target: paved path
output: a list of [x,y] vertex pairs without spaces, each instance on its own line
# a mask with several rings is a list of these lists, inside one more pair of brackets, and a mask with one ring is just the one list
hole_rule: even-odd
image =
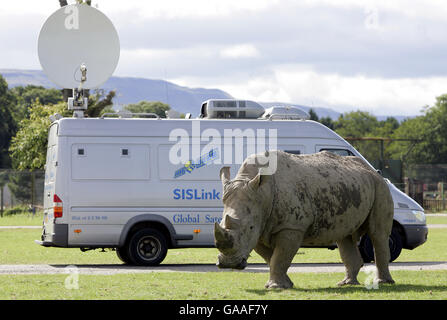
[[[259,263],[260,264],[249,264],[245,270],[241,271],[234,271],[230,269],[219,269],[213,264],[163,264],[157,267],[140,267],[121,265],[79,265],[75,266],[63,265],[46,265],[42,264],[32,265],[0,265],[0,275],[9,274],[67,274],[75,272],[80,274],[107,275],[130,273],[172,272],[244,272],[269,273],[268,265]],[[294,273],[344,272],[344,266],[340,263],[303,263],[299,264],[293,264],[287,272]],[[447,262],[396,262],[390,264],[390,270],[412,270],[416,271],[421,270],[447,270]],[[366,264],[362,269],[364,271],[368,268],[374,267],[374,264]]]

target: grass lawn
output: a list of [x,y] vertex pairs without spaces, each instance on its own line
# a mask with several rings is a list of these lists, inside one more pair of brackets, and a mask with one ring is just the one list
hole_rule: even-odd
[[[318,299],[363,299],[367,300],[378,299],[388,300],[393,299],[447,299],[447,288],[446,283],[447,271],[396,271],[391,273],[396,281],[396,285],[380,285],[378,289],[368,289],[363,285],[338,288],[335,284],[344,277],[342,273],[289,274],[296,286],[291,290],[265,290],[264,285],[268,278],[267,274],[241,272],[209,273],[165,273],[100,275],[79,275],[78,282],[78,289],[66,289],[65,284],[68,275],[0,275],[0,299],[154,299],[158,300],[177,299],[213,300],[218,299],[245,299],[268,300],[272,299],[295,300]],[[364,283],[367,274],[360,272],[359,277],[360,283]]]
[[[64,285],[68,275],[0,275],[0,299],[167,299],[281,299],[285,300],[328,299],[447,299],[447,271],[427,271],[392,271],[396,285],[383,285],[377,290],[367,290],[364,285],[339,288],[335,284],[343,278],[342,273],[293,273],[289,274],[296,287],[290,290],[265,290],[264,285],[268,278],[266,273],[231,272],[189,273],[172,272],[166,273],[156,272],[145,274],[85,275],[79,275],[79,289],[67,290]],[[0,264],[121,264],[114,251],[101,252],[97,250],[83,253],[78,249],[56,248],[45,248],[35,244],[34,240],[39,238],[41,230],[37,229],[0,229]],[[447,229],[430,229],[427,243],[413,250],[404,250],[396,262],[411,261],[447,261]],[[218,251],[214,248],[204,249],[189,249],[170,249],[163,264],[205,263],[215,263]],[[341,262],[338,250],[301,248],[295,258],[293,263],[308,262]],[[0,218],[0,225],[41,225],[41,215],[33,218],[27,215],[20,215],[15,217]],[[442,217],[428,217],[428,224],[445,223]],[[259,256],[253,252],[248,263],[264,262]],[[366,274],[361,272],[358,279],[361,283],[365,282]]]
[[[75,248],[48,248],[42,247],[34,243],[34,239],[39,239],[40,233],[40,229],[0,229],[0,264],[116,264],[121,262],[113,251],[107,250],[105,253],[98,250],[83,252]],[[403,250],[396,262],[409,261],[447,261],[447,229],[431,229],[426,243],[419,247],[413,250]],[[168,264],[201,263],[215,263],[217,258],[218,251],[214,248],[198,249],[189,248],[185,249],[175,249],[169,250],[166,258],[163,263]],[[341,262],[338,250],[334,250],[311,248],[301,248],[294,259],[294,263],[305,262]],[[265,262],[253,251],[248,261],[250,263]]]
[[426,218],[427,224],[447,224],[447,217],[442,216],[438,217],[437,217],[430,216]]
[[42,226],[43,218],[43,213],[39,210],[34,216],[30,213],[17,214],[13,215],[6,215],[0,218],[0,226]]

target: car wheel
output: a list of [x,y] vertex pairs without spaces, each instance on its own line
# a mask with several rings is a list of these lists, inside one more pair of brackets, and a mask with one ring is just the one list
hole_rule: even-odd
[[164,259],[167,253],[167,242],[165,236],[159,231],[155,229],[150,228],[146,228],[136,232],[131,238],[129,244],[129,257],[133,264],[137,265],[146,266],[154,266],[160,264]]
[[118,257],[123,263],[128,264],[132,264],[132,263],[129,256],[128,251],[129,250],[128,246],[123,246],[125,247],[119,247],[115,250]]
[[393,228],[391,234],[389,238],[390,254],[391,255],[390,260],[390,262],[396,260],[399,256],[402,250],[403,245],[401,236],[397,228]]
[[[397,228],[393,227],[391,234],[389,238],[390,254],[390,262],[396,260],[399,256],[402,250],[403,245],[402,244],[402,239],[400,234]],[[366,233],[361,239],[359,246],[359,249],[364,262],[367,263],[374,261],[374,252],[372,242],[369,236]]]

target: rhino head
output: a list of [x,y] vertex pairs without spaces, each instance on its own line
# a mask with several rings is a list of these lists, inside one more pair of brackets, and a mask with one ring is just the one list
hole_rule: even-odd
[[247,259],[250,253],[256,245],[263,229],[266,215],[270,214],[272,198],[271,189],[269,184],[270,176],[258,174],[252,179],[247,178],[230,180],[230,170],[228,166],[221,169],[220,174],[223,186],[223,196],[222,200],[224,205],[223,218],[220,224],[216,223],[214,227],[215,245],[220,252],[217,265],[220,268],[244,269],[246,267]]

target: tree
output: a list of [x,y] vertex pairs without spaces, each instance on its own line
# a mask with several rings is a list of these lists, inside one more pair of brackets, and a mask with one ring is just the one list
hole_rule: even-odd
[[[77,3],[82,4],[82,3],[86,3],[87,5],[91,6],[91,2],[93,1],[89,0],[84,0],[86,1],[81,0],[77,0]],[[68,4],[67,0],[59,0],[60,5],[61,7],[65,6],[69,5]]]
[[[378,127],[379,123],[375,116],[363,111],[353,111],[340,115],[334,126],[336,132],[344,138],[355,138],[372,137],[374,136],[373,132]],[[371,160],[379,158],[380,151],[378,143],[374,141],[349,141],[366,159]]]
[[1,170],[0,168],[0,217],[3,217],[4,205],[4,187],[8,181],[9,177],[8,176],[8,170]]
[[11,145],[9,149],[12,160],[13,167],[16,169],[23,170],[27,169],[31,170],[44,168],[46,157],[47,140],[48,128],[51,123],[49,116],[58,113],[64,116],[68,116],[72,113],[67,110],[67,105],[63,102],[53,105],[42,105],[38,100],[30,107],[30,114],[29,118],[22,119],[19,125],[19,130],[16,135],[12,138]]
[[141,101],[136,104],[130,104],[124,107],[124,109],[133,113],[154,113],[161,117],[162,118],[166,118],[166,116],[165,112],[169,110],[170,110],[170,106],[161,102],[155,102]]
[[393,155],[399,158],[404,158],[409,163],[423,163],[428,164],[447,163],[447,93],[436,98],[436,102],[433,107],[426,106],[423,115],[410,119],[403,122],[393,135],[394,138],[403,139],[407,139],[422,140],[416,143],[412,142],[393,144],[390,149]]
[[[13,167],[20,170],[30,169],[28,170],[43,169],[45,164],[48,138],[48,129],[51,123],[49,116],[58,113],[65,117],[70,117],[73,111],[68,111],[66,102],[60,102],[56,104],[42,105],[38,99],[31,105],[29,118],[22,119],[19,125],[19,129],[17,133],[12,139],[11,145],[9,149],[12,160]],[[103,96],[97,92],[89,98],[89,107],[87,111],[87,116],[94,117],[98,116],[104,109],[112,104],[112,100],[115,95],[115,91],[110,91],[104,99],[99,99]]]
[[106,96],[104,98],[104,95],[99,91],[95,91],[94,95],[90,95],[89,100],[89,105],[87,110],[86,111],[86,116],[91,117],[98,117],[104,113],[105,111],[110,112],[110,108],[113,104],[113,99],[116,95],[115,91],[111,90],[113,91],[108,92]]
[[319,121],[319,118],[315,111],[311,108],[308,113],[309,113],[310,118],[308,119],[315,121]]
[[326,126],[332,130],[334,130],[335,123],[334,122],[329,116],[321,118],[320,118],[319,122]]
[[29,109],[32,104],[37,100],[39,100],[41,104],[45,105],[50,104],[56,104],[63,101],[62,91],[52,88],[49,89],[42,86],[28,85],[26,87],[18,86],[11,89],[11,93],[15,96],[16,100],[16,107],[14,111],[14,116],[18,124],[23,118],[29,117]]
[[13,116],[13,109],[15,101],[15,98],[8,89],[8,85],[4,78],[0,74],[0,168],[9,168],[11,163],[8,153],[8,148],[9,148],[11,139],[15,134],[17,130],[17,123]]
[[338,119],[335,128],[337,133],[344,137],[362,137],[369,136],[374,130],[378,126],[378,122],[376,117],[372,115],[367,112],[361,111],[356,111],[343,114]]

